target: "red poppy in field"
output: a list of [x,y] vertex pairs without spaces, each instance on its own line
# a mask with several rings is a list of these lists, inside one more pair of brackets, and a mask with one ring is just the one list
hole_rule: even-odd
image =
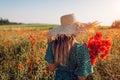
[[33,39],[31,42],[32,46],[36,45],[35,44],[35,41]]
[[45,30],[43,33],[44,36],[47,36],[47,32]]
[[44,39],[42,39],[41,42],[46,43],[46,40]]
[[18,64],[18,69],[22,69],[23,68],[22,64]]
[[18,40],[17,42],[16,40],[16,44],[19,44]]
[[2,46],[1,42],[0,45],[1,46]]
[[46,70],[43,71],[47,73],[48,73],[48,72],[47,68]]
[[43,37],[44,36],[40,33],[39,35],[38,33],[38,39],[42,39]]

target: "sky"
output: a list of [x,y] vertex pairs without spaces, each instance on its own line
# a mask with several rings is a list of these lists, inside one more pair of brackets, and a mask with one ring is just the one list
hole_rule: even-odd
[[120,20],[120,0],[0,0],[0,17],[5,18],[10,20],[8,21],[14,22],[31,23],[37,23],[54,24],[60,24],[60,17],[63,15],[74,13],[76,15],[76,19],[80,22],[89,23],[87,22],[99,21],[101,25],[111,25],[113,21],[118,20]]

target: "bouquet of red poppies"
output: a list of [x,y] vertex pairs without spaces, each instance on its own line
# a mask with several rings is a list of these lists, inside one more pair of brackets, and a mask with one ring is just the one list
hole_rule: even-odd
[[105,59],[110,52],[110,51],[112,44],[112,40],[108,37],[106,36],[104,40],[103,37],[103,36],[101,32],[96,32],[96,34],[95,35],[90,37],[88,40],[87,47],[88,47],[91,60],[92,65],[94,65],[96,62],[97,58]]

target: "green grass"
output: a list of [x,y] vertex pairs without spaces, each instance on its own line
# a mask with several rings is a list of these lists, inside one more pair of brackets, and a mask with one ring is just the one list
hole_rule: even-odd
[[0,30],[46,30],[54,28],[58,26],[59,25],[51,25],[53,24],[49,25],[45,24],[44,25],[40,24],[36,24],[30,25],[32,24],[28,25],[0,25]]

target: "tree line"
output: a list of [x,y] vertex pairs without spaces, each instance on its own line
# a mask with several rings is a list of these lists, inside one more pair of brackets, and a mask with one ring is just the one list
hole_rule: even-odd
[[111,27],[114,28],[120,28],[120,20],[116,20],[112,23]]
[[13,24],[21,24],[23,23],[11,22],[7,19],[0,18],[0,25],[4,25]]

